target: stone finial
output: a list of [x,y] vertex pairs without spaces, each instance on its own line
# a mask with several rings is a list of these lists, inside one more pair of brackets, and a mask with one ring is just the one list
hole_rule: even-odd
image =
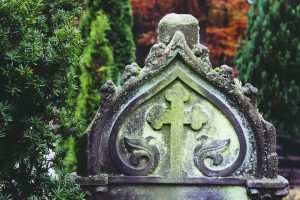
[[192,15],[186,14],[177,14],[173,13],[167,15],[163,18],[160,21],[158,25],[158,41],[164,43],[164,44],[168,44],[171,40],[176,31],[182,31],[185,36],[186,41],[188,45],[191,49],[196,45],[199,43],[199,33],[198,20],[194,17]]

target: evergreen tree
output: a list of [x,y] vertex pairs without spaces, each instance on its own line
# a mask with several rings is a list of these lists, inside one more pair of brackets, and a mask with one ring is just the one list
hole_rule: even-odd
[[91,30],[89,35],[86,40],[87,45],[85,47],[82,60],[80,82],[81,83],[79,97],[78,95],[77,109],[76,113],[79,118],[85,119],[87,123],[91,122],[98,108],[100,99],[100,88],[103,83],[107,80],[112,78],[112,72],[114,64],[113,59],[113,53],[108,41],[107,37],[107,33],[110,29],[109,22],[106,16],[100,11],[99,11],[95,20],[91,24]]
[[[129,0],[84,0],[87,7],[86,12],[81,21],[81,27],[82,33],[84,38],[88,38],[92,29],[91,23],[92,24],[94,20],[97,20],[98,13],[101,9],[108,18],[110,25],[110,30],[107,35],[111,46],[113,50],[114,62],[114,69],[112,75],[113,80],[117,83],[120,81],[120,77],[125,65],[129,64],[134,61],[135,57],[135,49],[132,34],[132,29],[133,19]],[[105,77],[102,79],[106,79]]]
[[265,118],[273,123],[279,133],[294,135],[300,135],[300,78],[300,33],[299,29],[300,19],[300,4],[298,0],[255,0],[249,14],[248,28],[246,34],[246,41],[240,47],[236,62],[239,69],[240,78],[244,81],[250,82],[259,88],[258,99],[258,105]]
[[[73,0],[0,0],[0,7],[0,127],[0,198],[12,199],[83,199],[83,195],[74,181],[68,176],[60,173],[61,169],[56,172],[59,178],[51,178],[50,169],[54,167],[58,169],[63,168],[60,158],[60,151],[56,151],[56,145],[71,135],[80,133],[82,129],[80,121],[74,117],[77,92],[77,75],[79,68],[79,61],[82,50],[82,42],[80,32],[74,26],[82,10],[79,3]],[[56,156],[51,156],[54,151]]]
[[[76,113],[77,118],[81,119],[87,124],[91,122],[98,108],[100,100],[100,88],[103,83],[107,80],[112,78],[112,72],[114,64],[112,47],[110,47],[109,42],[107,38],[107,33],[110,29],[109,22],[105,14],[99,11],[95,20],[91,24],[91,30],[89,35],[86,39],[86,46],[85,46],[81,62],[80,88],[79,93],[77,100],[77,104]],[[66,172],[71,172],[76,171],[76,167],[77,163],[75,150],[78,137],[71,136],[63,145],[67,151],[64,160],[66,167]]]

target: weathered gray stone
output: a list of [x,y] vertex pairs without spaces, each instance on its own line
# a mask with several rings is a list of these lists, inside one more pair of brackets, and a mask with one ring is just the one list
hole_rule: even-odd
[[190,15],[186,14],[182,14],[180,15],[176,14],[172,13],[174,14],[169,14],[164,17],[164,18],[160,20],[158,27],[158,42],[164,43],[165,45],[169,44],[171,40],[173,35],[178,31],[180,31],[187,37],[185,37],[187,45],[192,49],[197,45],[199,44],[199,33],[198,20],[194,17]]
[[217,70],[212,69],[209,59],[209,52],[207,48],[199,43],[198,26],[197,20],[189,15],[169,14],[160,21],[158,30],[159,42],[153,46],[146,60],[145,67],[140,69],[136,63],[126,66],[120,86],[116,87],[111,81],[107,81],[101,88],[101,100],[100,107],[95,118],[80,142],[79,149],[78,182],[91,193],[91,199],[147,199],[164,200],[195,199],[222,199],[226,200],[241,199],[280,199],[287,194],[288,183],[285,179],[277,175],[276,134],[274,126],[263,119],[256,107],[256,99],[257,89],[250,84],[242,86],[239,81],[234,79],[232,69],[224,64]]

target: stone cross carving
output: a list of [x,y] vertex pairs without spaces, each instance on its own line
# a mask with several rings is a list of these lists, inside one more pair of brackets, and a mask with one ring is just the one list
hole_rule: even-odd
[[142,69],[135,63],[126,66],[119,86],[115,86],[112,81],[107,81],[101,88],[101,98],[100,107],[78,146],[78,173],[77,180],[92,196],[88,199],[103,200],[146,200],[150,199],[163,200],[194,200],[198,199],[241,200],[282,199],[288,192],[288,181],[277,174],[276,133],[274,126],[263,119],[256,106],[256,97],[257,89],[250,84],[243,85],[234,79],[232,67],[224,65],[217,69],[213,68],[209,60],[209,52],[208,48],[199,43],[199,29],[197,19],[190,15],[180,14],[167,14],[158,24],[158,41],[151,49],[145,61],[145,65]]
[[181,154],[184,152],[184,144],[181,142],[184,141],[184,125],[189,125],[194,130],[199,130],[202,126],[202,125],[208,121],[207,115],[202,111],[200,107],[196,105],[192,107],[191,111],[185,111],[185,104],[189,99],[189,92],[179,83],[177,83],[171,87],[173,88],[167,90],[165,94],[165,99],[171,103],[170,108],[165,110],[160,105],[156,105],[151,108],[147,116],[147,120],[153,129],[157,130],[161,129],[164,124],[170,125],[170,168],[171,170],[169,176],[176,175],[181,172],[184,155]]

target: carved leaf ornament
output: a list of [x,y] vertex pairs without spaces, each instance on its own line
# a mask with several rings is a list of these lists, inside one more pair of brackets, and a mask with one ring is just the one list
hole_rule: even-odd
[[213,165],[216,166],[220,165],[223,161],[224,159],[222,153],[222,152],[226,151],[226,150],[230,144],[230,138],[226,139],[220,140],[214,140],[210,143],[204,146],[200,144],[195,148],[194,153],[194,162],[201,172],[207,176],[225,176],[230,173],[226,170],[215,170],[211,169],[205,164],[205,160],[207,159],[211,159],[213,161]]
[[[189,86],[177,81],[168,89],[163,93],[165,101],[169,105],[167,109],[163,105],[157,104],[151,106],[147,109],[144,123],[148,123],[153,130],[159,132],[165,124],[170,127],[169,140],[171,147],[169,151],[170,168],[169,175],[172,176],[176,176],[176,172],[172,169],[178,166],[183,169],[183,163],[185,160],[179,152],[184,152],[184,147],[180,141],[185,141],[184,127],[189,127],[195,131],[201,131],[201,129],[205,124],[210,123],[209,118],[199,105],[193,105],[190,109],[186,110],[186,104],[190,99],[190,92],[185,88]],[[161,152],[156,145],[150,145],[148,140],[139,136],[139,137],[130,137],[125,135],[122,142],[116,141],[115,147],[119,147],[113,150],[113,154],[117,159],[117,164],[124,173],[130,175],[148,175],[154,171],[159,164]],[[242,158],[225,169],[212,169],[212,166],[218,166],[222,164],[224,159],[222,154],[226,151],[230,144],[230,138],[222,139],[215,139],[211,137],[205,144],[200,144],[195,147],[193,155],[189,155],[193,159],[196,167],[206,176],[228,176],[242,163]],[[126,150],[127,156],[119,152],[118,149],[122,149],[122,148]],[[246,150],[240,150],[240,157],[244,156]],[[212,160],[213,165],[208,166],[206,160]],[[244,142],[244,138],[240,139]]]
[[153,146],[150,146],[145,140],[126,137],[124,137],[124,143],[125,147],[130,154],[129,160],[130,162],[131,168],[134,170],[135,174],[139,174],[142,175],[146,173],[144,172],[149,172],[153,171],[156,166],[157,166],[159,158],[159,153],[157,147]]

